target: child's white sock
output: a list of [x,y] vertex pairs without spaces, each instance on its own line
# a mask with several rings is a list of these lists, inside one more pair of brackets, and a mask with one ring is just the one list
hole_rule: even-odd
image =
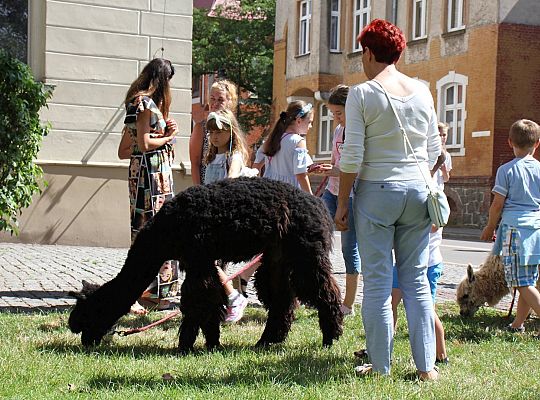
[[228,304],[231,305],[234,301],[240,294],[236,289],[232,289],[234,290],[228,295]]

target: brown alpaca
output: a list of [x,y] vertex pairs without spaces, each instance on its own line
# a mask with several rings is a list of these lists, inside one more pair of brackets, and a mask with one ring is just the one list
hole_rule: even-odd
[[[470,263],[467,268],[467,275],[459,285],[457,289],[457,301],[460,307],[460,315],[469,317],[473,316],[478,309],[486,303],[490,306],[494,306],[506,295],[510,293],[505,280],[503,264],[499,255],[489,255],[484,263],[480,267],[475,273]],[[537,282],[535,287],[539,288],[539,282]]]

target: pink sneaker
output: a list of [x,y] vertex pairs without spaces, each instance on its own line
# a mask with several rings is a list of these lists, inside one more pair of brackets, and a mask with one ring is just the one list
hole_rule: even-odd
[[227,315],[225,319],[225,323],[234,323],[240,320],[243,316],[244,310],[248,303],[248,301],[243,295],[239,294],[232,302],[227,308]]

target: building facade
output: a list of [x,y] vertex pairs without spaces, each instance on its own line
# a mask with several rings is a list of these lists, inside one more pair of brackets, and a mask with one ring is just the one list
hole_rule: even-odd
[[123,100],[129,86],[150,59],[161,56],[172,61],[176,71],[172,81],[173,95],[171,115],[178,122],[179,132],[175,147],[174,177],[176,192],[191,184],[188,144],[191,127],[191,61],[192,1],[140,0],[29,0],[27,17],[28,31],[28,63],[37,79],[55,88],[47,109],[42,110],[42,120],[50,122],[53,127],[44,141],[36,163],[42,167],[48,184],[41,195],[36,196],[31,207],[24,210],[20,222],[21,233],[18,238],[3,234],[0,239],[36,243],[105,246],[129,246],[130,240],[127,171],[128,162],[118,160],[117,151],[123,126],[124,112]]
[[444,186],[452,209],[450,224],[461,226],[484,226],[487,218],[495,172],[499,166],[514,157],[507,143],[508,129],[516,119],[527,118],[540,122],[540,3],[536,0],[405,0],[301,0],[293,1],[277,0],[274,72],[274,96],[276,113],[286,108],[287,102],[298,98],[315,104],[316,116],[314,126],[307,138],[309,151],[317,162],[330,160],[333,126],[332,117],[325,104],[329,89],[340,83],[354,85],[365,81],[361,59],[362,50],[355,38],[372,19],[385,18],[402,29],[408,40],[406,49],[397,66],[400,71],[425,83],[432,92],[439,120],[450,124],[447,148],[452,156],[453,168],[450,181]]

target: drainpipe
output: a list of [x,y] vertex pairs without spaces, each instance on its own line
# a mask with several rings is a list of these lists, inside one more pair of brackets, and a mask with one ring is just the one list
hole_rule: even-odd
[[392,0],[392,23],[395,25],[397,25],[397,14],[398,4],[398,0]]

